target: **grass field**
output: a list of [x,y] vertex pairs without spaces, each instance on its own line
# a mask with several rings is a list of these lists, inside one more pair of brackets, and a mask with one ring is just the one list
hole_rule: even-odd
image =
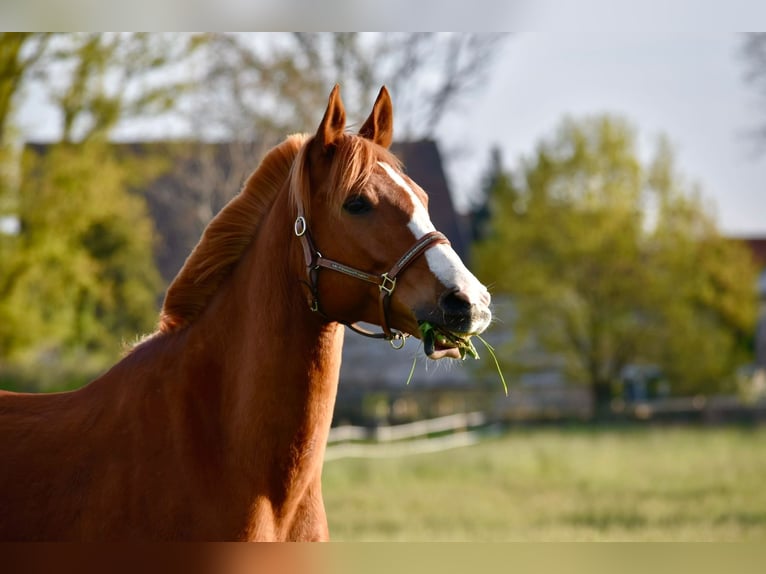
[[325,462],[323,490],[333,540],[372,540],[569,541],[578,540],[661,541],[717,541],[766,540],[766,429],[720,428],[672,428],[653,427],[620,429],[593,428],[514,430],[475,446],[438,453],[388,459],[344,459]]

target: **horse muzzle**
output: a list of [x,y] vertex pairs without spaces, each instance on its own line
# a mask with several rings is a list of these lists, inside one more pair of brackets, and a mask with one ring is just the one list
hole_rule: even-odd
[[479,334],[485,330],[491,322],[490,299],[489,293],[484,290],[478,299],[471,297],[466,291],[457,288],[446,291],[440,298],[438,305],[438,317],[432,317],[431,322],[436,324],[452,332],[463,334]]
[[424,339],[424,352],[430,359],[453,358],[460,358],[461,354],[454,344],[450,343],[450,339],[457,340],[481,333],[489,326],[492,316],[490,309],[490,297],[486,289],[482,289],[478,296],[470,296],[468,292],[457,288],[447,289],[440,297],[437,305],[427,310],[422,310],[415,314],[419,324],[427,322],[441,332],[451,334],[440,344],[439,337]]

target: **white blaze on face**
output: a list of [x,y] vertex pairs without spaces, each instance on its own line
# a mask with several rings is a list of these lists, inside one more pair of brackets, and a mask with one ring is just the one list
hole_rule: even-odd
[[[425,255],[429,267],[433,273],[447,289],[457,288],[467,295],[470,303],[474,305],[485,305],[489,298],[486,288],[479,281],[465,266],[460,258],[450,245],[438,244],[426,250]],[[417,240],[428,233],[436,230],[430,219],[426,208],[410,186],[398,172],[385,162],[378,162],[392,180],[399,186],[407,192],[412,203],[413,210],[408,226]]]

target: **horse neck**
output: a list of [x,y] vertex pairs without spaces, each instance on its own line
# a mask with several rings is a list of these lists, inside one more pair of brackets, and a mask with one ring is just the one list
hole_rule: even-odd
[[[212,358],[200,356],[197,349],[204,348],[206,354],[213,353],[220,387],[222,425],[227,447],[236,459],[250,461],[253,473],[262,473],[265,467],[281,472],[280,479],[284,483],[284,473],[305,470],[295,467],[318,466],[319,471],[331,421],[339,377],[343,330],[337,323],[328,323],[309,310],[300,280],[305,272],[299,244],[294,236],[286,194],[281,192],[242,260],[196,325],[191,326],[196,344],[187,345],[191,352],[209,364]],[[189,379],[199,376],[192,370]]]

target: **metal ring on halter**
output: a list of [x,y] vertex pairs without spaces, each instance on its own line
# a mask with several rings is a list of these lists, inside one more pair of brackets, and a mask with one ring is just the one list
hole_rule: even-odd
[[[402,349],[406,342],[407,335],[400,332],[396,332],[391,339],[388,339],[389,343],[393,349],[398,350]],[[397,343],[398,340],[401,343]]]
[[302,215],[296,218],[294,225],[294,232],[297,237],[301,237],[306,233],[307,229],[307,224],[305,219]]

